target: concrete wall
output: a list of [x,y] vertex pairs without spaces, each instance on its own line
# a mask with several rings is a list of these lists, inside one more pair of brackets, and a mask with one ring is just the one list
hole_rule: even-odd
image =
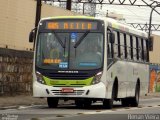
[[[34,0],[1,0],[0,5],[0,47],[3,48],[8,48],[20,50],[29,50],[33,48],[33,44],[28,42],[29,31],[30,33],[31,29],[33,29],[35,24],[36,6],[36,1]],[[75,13],[68,11],[64,9],[59,8],[44,4],[42,6],[42,17],[56,16],[60,16],[79,15]]]
[[153,63],[160,64],[160,36],[156,35],[152,35],[154,36],[153,47],[153,51],[150,52],[150,62]]
[[3,47],[8,47],[8,48],[24,50],[32,48],[32,44],[28,42],[28,36],[29,32],[34,26],[35,17],[36,3],[32,0],[1,0],[0,5],[0,47],[5,48]]

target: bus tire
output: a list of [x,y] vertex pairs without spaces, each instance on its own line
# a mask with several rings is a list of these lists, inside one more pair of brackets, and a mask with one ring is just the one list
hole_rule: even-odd
[[113,102],[115,98],[116,100],[117,94],[117,90],[116,92],[117,88],[117,87],[115,83],[114,84],[112,90],[112,94],[111,99],[104,99],[103,102],[103,107],[107,109],[112,109],[113,107]]
[[112,109],[113,107],[113,99],[104,99],[103,102],[103,107],[107,109]]
[[129,104],[133,107],[138,107],[139,101],[140,90],[140,86],[137,82],[135,92],[135,96],[131,98],[131,103]]
[[128,107],[129,105],[129,99],[127,98],[123,98],[122,100],[121,98],[121,103],[123,107]]
[[84,101],[84,108],[87,108],[91,107],[92,101],[87,99],[85,100]]
[[51,108],[56,108],[58,106],[58,102],[59,100],[55,98],[49,97],[47,99],[48,107]]
[[75,100],[75,104],[77,108],[82,108],[83,106],[83,101],[81,100]]

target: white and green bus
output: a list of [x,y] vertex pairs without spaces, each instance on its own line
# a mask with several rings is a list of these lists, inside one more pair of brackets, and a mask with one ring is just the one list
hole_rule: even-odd
[[79,16],[65,17],[52,17],[41,19],[37,28],[36,29],[36,36],[33,30],[30,34],[30,42],[33,42],[35,37],[35,47],[33,69],[33,97],[47,97],[48,106],[52,108],[57,107],[59,100],[74,100],[77,107],[89,107],[93,102],[102,101],[104,108],[112,108],[114,99],[116,102],[117,100],[121,101],[123,106],[138,106],[139,100],[139,96],[148,92],[149,72],[149,43],[146,33],[135,29],[109,18],[98,18]]

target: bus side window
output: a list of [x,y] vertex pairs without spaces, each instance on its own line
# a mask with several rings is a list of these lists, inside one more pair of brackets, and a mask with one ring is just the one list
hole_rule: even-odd
[[144,45],[143,38],[141,38],[141,44],[142,50],[141,55],[142,57],[142,61],[144,61]]
[[133,59],[136,60],[137,60],[137,56],[136,45],[136,37],[134,36],[132,37],[133,39],[132,43],[133,41]]
[[145,38],[143,41],[144,51],[144,61],[147,61],[147,45],[146,47],[147,42]]
[[147,60],[145,61],[149,62],[149,53],[150,47],[149,49],[150,45],[148,44],[150,44],[148,39],[146,39],[146,52]]
[[138,61],[139,59],[139,41],[137,40],[139,40],[137,36],[136,38],[136,57]]
[[110,34],[111,31],[108,30],[107,33],[107,65],[110,65],[114,56],[113,52],[114,54],[113,50],[114,52],[113,47],[113,43],[111,43],[110,37],[111,39]]
[[121,56],[121,58],[124,59],[125,57],[125,52],[124,39],[124,34],[122,33],[120,33],[120,45],[121,51],[120,49],[121,54],[120,52]]
[[138,52],[139,56],[139,61],[142,61],[142,49],[141,42],[141,38],[138,38],[138,42],[139,54]]
[[120,32],[117,32],[117,36],[118,44],[118,58],[121,58],[121,49],[120,36]]
[[132,61],[133,59],[133,38],[130,34],[130,50],[131,54],[130,52],[131,56]]
[[114,57],[117,58],[118,58],[118,38],[117,33],[118,32],[114,31],[115,37],[114,50]]
[[130,37],[127,33],[126,35],[126,39],[127,47],[127,58],[130,59],[131,59],[131,52],[130,41]]
[[125,53],[125,59],[127,59],[127,39],[126,41],[127,37],[126,39],[126,34],[124,34],[124,45],[125,49],[124,47]]

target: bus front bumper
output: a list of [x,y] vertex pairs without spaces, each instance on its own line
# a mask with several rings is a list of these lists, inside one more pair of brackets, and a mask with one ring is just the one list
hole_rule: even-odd
[[97,84],[88,86],[80,87],[56,87],[44,85],[37,82],[34,82],[33,87],[33,97],[48,97],[65,98],[106,98],[106,88],[105,84],[101,82]]

